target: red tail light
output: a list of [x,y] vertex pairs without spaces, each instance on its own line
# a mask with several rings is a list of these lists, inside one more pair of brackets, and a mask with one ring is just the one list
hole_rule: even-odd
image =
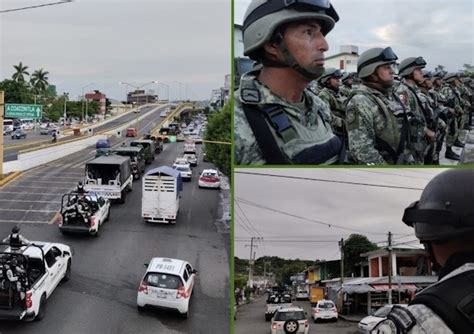
[[277,324],[275,323],[272,324],[272,329],[275,330],[277,330]]
[[142,281],[140,285],[138,291],[140,292],[144,292],[142,293],[148,294],[148,292],[147,288],[148,284],[144,281]]
[[91,227],[94,227],[96,223],[96,219],[97,218],[93,217],[91,219]]
[[27,291],[26,294],[26,298],[25,302],[26,308],[31,308],[32,306],[32,293],[29,291]]
[[304,325],[305,327],[309,327],[309,325],[308,320],[305,320]]
[[320,310],[316,308],[315,311],[315,313],[319,313],[320,311]]
[[335,308],[330,309],[335,312],[337,312],[337,309]]
[[57,220],[56,220],[59,226],[62,226],[63,222],[63,220],[62,215],[58,215]]
[[188,298],[189,295],[188,294],[185,289],[183,285],[180,285],[177,290],[177,293],[176,298]]

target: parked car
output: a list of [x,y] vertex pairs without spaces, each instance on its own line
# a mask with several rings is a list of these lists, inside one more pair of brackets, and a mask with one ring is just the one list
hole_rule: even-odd
[[25,140],[27,135],[26,133],[23,129],[17,129],[11,133],[11,139],[18,139],[25,138]]
[[137,308],[139,312],[144,311],[145,307],[156,307],[177,310],[182,317],[187,318],[189,314],[189,304],[196,278],[197,272],[188,262],[178,259],[154,257],[149,264],[145,264],[146,271],[138,288],[137,301]]
[[387,316],[391,310],[394,305],[397,305],[402,307],[406,307],[409,305],[405,304],[393,304],[391,305],[386,305],[382,307],[373,313],[373,314],[366,317],[361,320],[358,324],[358,332],[361,333],[370,333],[378,323],[386,319]]
[[323,299],[323,300],[318,301],[312,308],[312,319],[313,317],[315,323],[319,320],[326,319],[330,319],[336,321],[338,320],[338,314],[337,309],[335,305],[332,301]]
[[126,131],[126,137],[136,137],[137,135],[137,129],[135,128],[127,128]]
[[220,177],[218,171],[213,169],[204,169],[201,174],[199,178],[198,184],[199,188],[214,188],[219,189],[220,187]]
[[289,307],[287,308],[281,308],[276,311],[272,319],[271,328],[271,334],[291,334],[298,333],[309,334],[309,322],[303,309],[298,307]]

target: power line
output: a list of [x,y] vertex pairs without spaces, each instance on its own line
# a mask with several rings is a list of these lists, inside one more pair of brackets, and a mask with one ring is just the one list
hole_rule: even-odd
[[63,1],[51,3],[49,3],[38,5],[24,7],[11,9],[3,10],[0,11],[0,13],[4,13],[9,12],[18,11],[36,8],[55,5],[69,3],[74,1],[72,0],[63,0]]
[[261,235],[252,224],[246,215],[244,211],[241,207],[238,202],[236,202],[238,210],[239,208],[242,215],[245,219],[242,219],[243,222],[246,222],[246,224],[249,228],[250,230],[254,232],[257,236],[262,237]]
[[343,181],[337,180],[333,180],[314,178],[295,176],[290,176],[273,174],[263,173],[248,172],[240,171],[234,171],[234,174],[242,174],[258,176],[263,176],[280,178],[291,179],[310,181],[318,182],[322,182],[342,184],[365,186],[383,188],[397,189],[406,190],[411,190],[422,191],[424,188],[419,188],[399,186],[382,185],[378,184],[373,184],[358,182]]
[[254,202],[242,199],[237,197],[235,200],[236,202],[240,202],[244,204],[277,213],[310,222],[326,226],[330,228],[332,227],[363,234],[381,235],[385,235],[387,233],[381,232],[371,232],[355,229],[350,228],[328,223],[318,220],[304,217],[287,212],[268,207]]

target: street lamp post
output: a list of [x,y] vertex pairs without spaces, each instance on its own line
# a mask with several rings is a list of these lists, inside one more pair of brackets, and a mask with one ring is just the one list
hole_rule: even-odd
[[[87,85],[82,87],[81,90],[81,109],[82,121],[84,121],[84,89],[94,84],[95,83],[91,83]],[[88,117],[86,110],[86,121]]]
[[[157,82],[157,86],[162,85],[166,86],[167,88],[167,99],[169,102],[170,98],[170,86],[168,84],[161,82]],[[158,86],[158,90],[159,92],[159,88]]]
[[63,95],[64,99],[64,107],[63,118],[64,118],[63,122],[63,126],[66,127],[66,116],[67,118],[66,108],[68,93],[65,92]]

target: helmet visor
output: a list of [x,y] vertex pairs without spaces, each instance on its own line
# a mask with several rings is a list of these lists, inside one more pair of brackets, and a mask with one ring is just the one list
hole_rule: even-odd
[[336,23],[339,19],[339,16],[331,4],[329,0],[273,0],[267,2],[263,4],[258,7],[247,16],[244,22],[243,27],[244,31],[253,23],[259,19],[270,14],[287,8],[291,8],[296,10],[312,12],[325,11],[327,15],[331,17]]
[[358,66],[358,72],[360,72],[360,69],[368,65],[378,62],[395,62],[398,58],[391,48],[392,47],[387,47],[381,52],[379,56],[373,58],[366,61]]

